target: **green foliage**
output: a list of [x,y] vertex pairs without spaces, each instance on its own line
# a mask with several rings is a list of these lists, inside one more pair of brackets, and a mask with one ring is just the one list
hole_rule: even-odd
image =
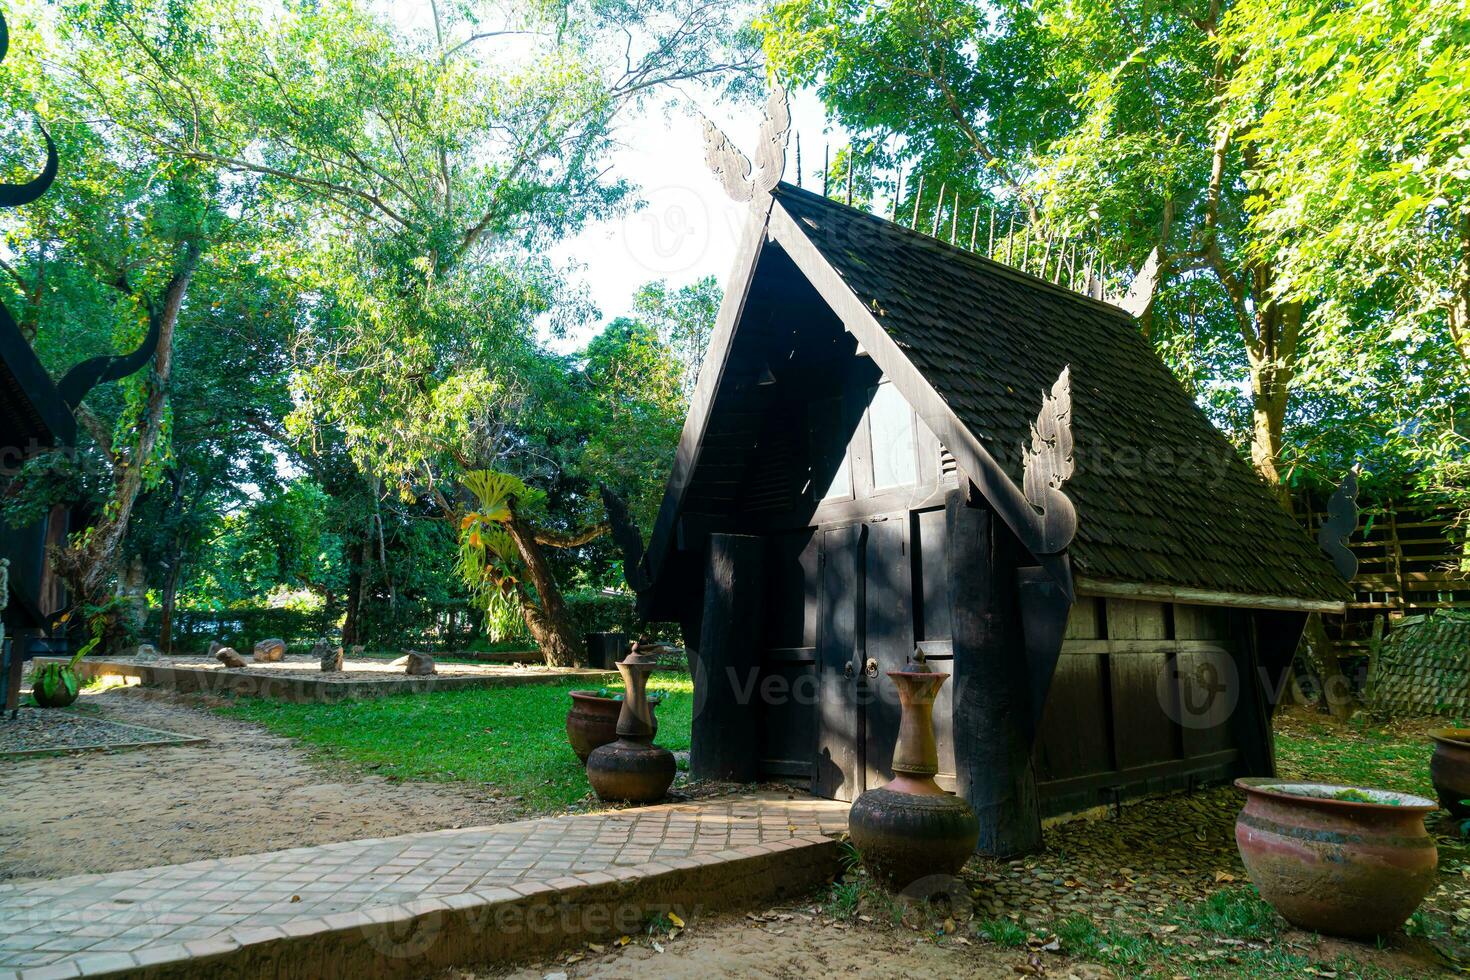
[[1020,948],[1027,945],[1028,932],[1024,927],[1009,919],[995,918],[980,921],[974,924],[974,931],[980,937],[1002,946],[1013,948]]
[[1352,461],[1363,459],[1368,496],[1412,488],[1465,503],[1470,480],[1470,348],[1465,341],[1470,298],[1470,223],[1464,190],[1468,169],[1465,7],[1428,0],[1386,5],[1240,0],[1230,3],[1080,4],[1057,0],[1017,3],[778,0],[759,20],[769,61],[778,77],[815,88],[829,112],[853,134],[860,198],[905,178],[898,213],[913,214],[919,174],[925,178],[922,227],[941,185],[960,195],[963,209],[994,203],[1017,212],[1032,234],[1066,235],[1103,253],[1117,291],[1155,246],[1163,253],[1162,283],[1143,329],[1193,394],[1268,478],[1296,486],[1333,484]]
[[48,663],[39,666],[33,670],[31,679],[33,699],[38,706],[49,707],[66,707],[73,703],[79,695],[80,685],[78,677],[74,669],[70,664]]
[[1235,939],[1250,940],[1267,939],[1281,934],[1283,922],[1268,903],[1262,900],[1253,885],[1218,890],[1202,901],[1175,909],[1175,920],[1182,925]]

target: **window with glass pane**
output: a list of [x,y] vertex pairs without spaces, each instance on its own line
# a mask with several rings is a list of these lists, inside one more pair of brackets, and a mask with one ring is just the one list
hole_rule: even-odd
[[841,398],[834,398],[811,402],[810,442],[813,450],[812,490],[814,499],[820,501],[852,497],[852,481],[848,451],[848,434],[842,424]]
[[882,383],[873,390],[869,410],[870,429],[872,445],[873,485],[875,490],[911,485],[917,482],[917,460],[914,418],[912,410],[891,383]]

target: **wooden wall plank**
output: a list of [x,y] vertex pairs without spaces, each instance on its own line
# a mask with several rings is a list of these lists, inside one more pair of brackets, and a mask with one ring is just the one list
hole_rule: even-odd
[[866,788],[874,788],[892,779],[891,762],[899,727],[900,711],[896,687],[886,672],[904,669],[914,646],[914,622],[911,602],[912,576],[906,544],[907,521],[889,520],[869,525],[865,554],[865,662],[876,662],[876,675],[863,675],[861,696],[865,707],[865,752]]
[[691,722],[690,774],[698,778],[753,782],[759,774],[759,734],[762,711],[751,690],[759,675],[765,585],[764,539],[752,536],[712,534],[706,569],[703,619],[695,666],[695,683],[702,686],[698,709]]
[[857,685],[852,675],[861,667],[863,594],[860,561],[865,527],[859,524],[824,531],[822,538],[822,578],[823,588],[820,636],[818,641],[819,681],[817,721],[817,753],[813,775],[813,791],[816,795],[839,800],[853,800],[861,791],[861,748],[858,728]]

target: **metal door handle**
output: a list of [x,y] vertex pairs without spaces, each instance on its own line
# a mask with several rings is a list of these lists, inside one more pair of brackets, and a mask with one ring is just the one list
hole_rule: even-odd
[[878,674],[878,661],[874,658],[869,658],[866,662],[864,670],[867,676],[875,679]]
[[851,661],[848,661],[844,666],[844,676],[849,679],[854,677],[854,667]]

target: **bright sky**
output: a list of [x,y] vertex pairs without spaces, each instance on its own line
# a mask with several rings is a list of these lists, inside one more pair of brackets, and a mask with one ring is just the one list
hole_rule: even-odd
[[[646,282],[662,279],[677,287],[711,274],[724,284],[748,207],[729,200],[704,162],[702,125],[699,116],[688,112],[670,116],[662,105],[650,104],[643,113],[623,119],[615,132],[622,148],[610,159],[610,178],[625,178],[638,189],[639,206],[618,220],[594,224],[553,251],[553,260],[584,284],[602,317],[561,339],[547,338],[553,348],[564,354],[580,348],[607,322],[630,311],[632,295]],[[802,137],[802,162],[806,186],[821,171],[823,150],[829,142],[834,154],[847,138],[836,128],[829,135],[821,103],[810,91],[792,94],[793,133],[788,150],[785,180],[795,181],[796,134]],[[715,102],[713,96],[685,88],[683,96],[702,99],[699,107],[747,156],[753,153],[762,117],[761,106]],[[405,30],[429,33],[434,29],[429,0],[372,0]],[[523,43],[519,38],[502,38],[484,45],[483,50],[514,58]]]
[[[553,252],[556,262],[573,268],[573,277],[585,282],[604,319],[553,345],[564,352],[578,348],[607,321],[629,312],[633,293],[647,281],[662,279],[677,287],[712,274],[723,284],[729,272],[749,205],[731,201],[704,162],[702,123],[696,114],[666,117],[661,108],[651,107],[650,111],[626,121],[617,132],[623,148],[611,158],[612,176],[626,178],[639,188],[640,205],[621,219],[594,224]],[[796,134],[801,134],[803,179],[809,188],[820,172],[824,145],[830,141],[834,152],[847,141],[837,129],[827,134],[824,110],[812,92],[799,92],[792,95],[793,134],[788,147],[785,180],[795,182]],[[742,152],[752,156],[762,118],[761,106],[708,102],[700,107]]]

